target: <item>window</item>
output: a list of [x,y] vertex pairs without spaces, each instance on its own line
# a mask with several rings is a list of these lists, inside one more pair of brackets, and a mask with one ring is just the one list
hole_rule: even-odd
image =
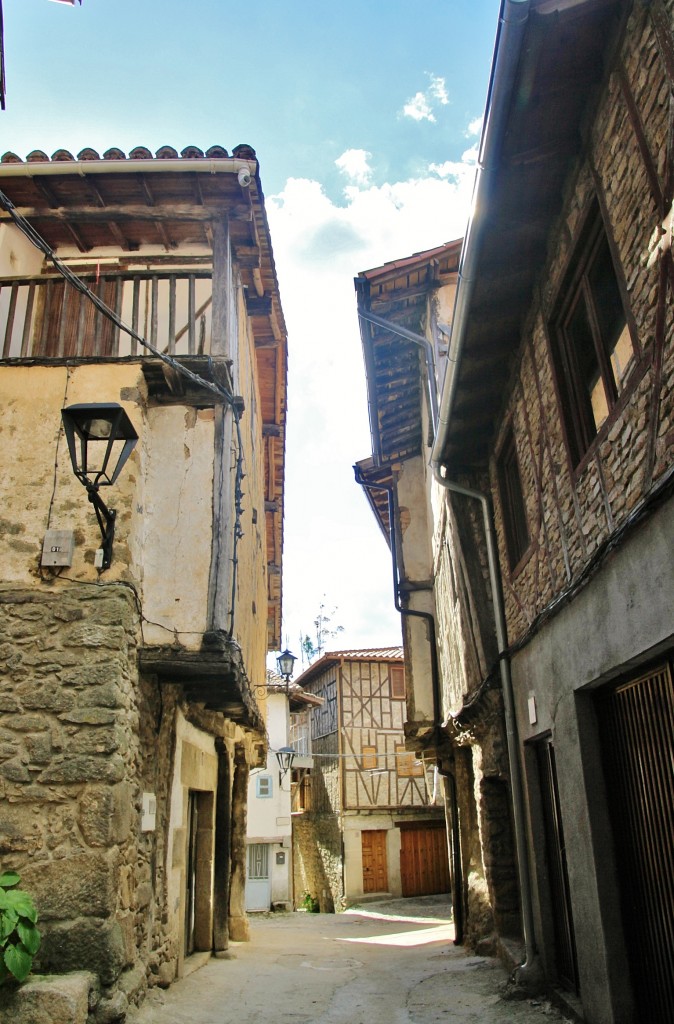
[[396,745],[396,763],[397,775],[402,778],[423,776],[424,772],[423,764],[421,760],[417,759],[413,753],[406,751],[404,745]]
[[294,769],[292,775],[292,813],[297,813],[311,810],[312,806],[311,796],[312,794],[312,779],[307,769]]
[[530,539],[525,507],[522,484],[513,429],[509,426],[498,458],[497,469],[505,542],[510,570],[516,567],[529,545]]
[[578,464],[608,417],[622,392],[635,360],[635,349],[629,329],[615,269],[597,203],[588,219],[563,289],[552,331],[555,358],[570,451],[574,466]]
[[404,667],[401,665],[392,665],[390,670],[391,688],[391,696],[394,698],[405,698],[405,682]]
[[361,752],[362,770],[370,770],[377,768],[376,746],[368,746],[364,745]]
[[268,844],[250,844],[248,847],[248,860],[247,873],[249,879],[269,879],[269,848]]
[[272,777],[269,775],[259,775],[256,779],[256,796],[259,798],[272,798]]

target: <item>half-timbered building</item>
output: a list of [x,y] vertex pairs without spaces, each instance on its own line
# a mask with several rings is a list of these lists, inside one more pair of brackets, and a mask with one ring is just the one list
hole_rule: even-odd
[[319,902],[322,910],[332,910],[367,895],[386,894],[408,896],[447,892],[449,885],[446,834],[442,805],[434,803],[434,771],[406,748],[404,735],[405,673],[401,648],[327,652],[296,680],[304,690],[323,698],[323,704],[310,710],[313,765],[310,778],[310,795],[300,790],[301,781],[298,777],[293,820],[296,897],[306,891]]
[[[236,147],[232,155],[219,147],[108,152],[6,154],[0,162],[0,460],[0,617],[3,639],[0,660],[0,708],[3,713],[0,820],[3,866],[15,868],[37,904],[44,933],[36,964],[42,972],[77,970],[98,976],[99,1018],[119,1019],[150,985],[167,985],[202,957],[225,950],[230,938],[245,939],[246,795],[250,766],[264,762],[266,651],[280,646],[282,533],[286,380],[286,336],[257,161],[251,146]],[[109,451],[121,423],[127,461],[120,473],[100,473],[92,449]]]
[[[394,469],[399,530],[425,536],[432,550],[432,610],[441,681],[439,718],[421,673],[410,678],[409,731],[422,748],[447,737],[455,747],[463,727],[479,732],[502,701],[505,725],[490,753],[504,771],[481,789],[510,793],[524,951],[515,975],[522,983],[547,984],[590,1024],[666,1023],[674,1019],[674,787],[674,660],[674,348],[672,236],[674,181],[674,6],[670,0],[502,0],[472,217],[462,250],[449,341],[448,367],[416,486],[404,463]],[[375,459],[363,468],[371,484],[390,468]],[[402,589],[409,606],[420,607],[416,588]],[[381,406],[377,430],[388,424],[387,406]],[[460,758],[455,755],[454,781],[460,783]],[[465,628],[482,619],[483,630]]]

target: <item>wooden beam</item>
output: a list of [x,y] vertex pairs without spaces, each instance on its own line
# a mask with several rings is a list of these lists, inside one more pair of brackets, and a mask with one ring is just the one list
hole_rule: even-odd
[[248,314],[252,316],[262,316],[270,314],[272,307],[272,301],[270,295],[260,296],[247,294],[246,299],[246,306]]
[[[16,207],[17,212],[28,219],[61,222],[73,221],[97,223],[108,222],[112,217],[116,221],[152,221],[171,220],[179,222],[197,222],[208,223],[218,216],[218,212],[190,204],[165,204],[151,207],[140,204],[130,204],[103,208],[88,205],[50,208],[42,207]],[[0,220],[12,220],[7,212],[0,211]]]

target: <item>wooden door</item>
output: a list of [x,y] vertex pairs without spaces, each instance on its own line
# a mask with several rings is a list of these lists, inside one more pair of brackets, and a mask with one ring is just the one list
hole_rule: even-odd
[[555,943],[556,962],[558,977],[566,989],[578,993],[579,987],[575,937],[571,901],[571,890],[568,876],[566,850],[557,778],[555,751],[549,736],[535,745],[538,764],[543,824],[545,833],[546,858]]
[[401,851],[400,858],[402,895],[406,897],[426,895],[450,892],[447,837],[444,823],[439,827],[428,825],[401,828]]
[[362,839],[363,893],[388,892],[388,880],[386,846],[387,830],[366,830],[361,833]]
[[196,912],[195,908],[196,894],[197,850],[198,818],[198,811],[197,794],[193,791],[189,791],[188,800],[187,845],[187,867],[185,879],[185,939],[184,944],[185,956],[191,955],[195,948],[195,922]]
[[617,860],[626,942],[638,1010],[634,1019],[641,1024],[670,1024],[674,1019],[674,780],[672,769],[674,762],[674,677],[671,664],[665,663],[649,673],[596,697],[600,718],[605,773]]

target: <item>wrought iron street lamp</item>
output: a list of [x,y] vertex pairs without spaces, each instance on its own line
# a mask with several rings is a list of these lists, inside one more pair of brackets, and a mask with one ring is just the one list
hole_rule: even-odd
[[281,784],[285,775],[289,773],[292,769],[293,762],[297,752],[291,746],[285,746],[276,751],[276,756],[279,766],[279,784]]
[[294,664],[297,658],[287,649],[278,656],[277,661],[278,672],[284,679],[287,685],[288,685],[294,669]]
[[62,410],[62,419],[74,473],[87,490],[88,498],[94,507],[102,536],[102,558],[99,568],[108,569],[111,563],[116,511],[108,508],[99,495],[99,487],[114,484],[138,440],[138,436],[125,410],[117,403],[74,404]]

